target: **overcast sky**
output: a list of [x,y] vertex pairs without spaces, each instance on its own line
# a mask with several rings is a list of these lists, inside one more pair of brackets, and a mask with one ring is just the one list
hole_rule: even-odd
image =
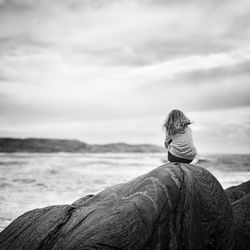
[[235,1],[231,0],[212,1],[195,0],[36,0],[0,0],[0,137],[42,137],[78,139],[90,143],[99,143],[118,142],[163,144],[164,138],[162,125],[169,111],[174,108],[182,109],[194,123],[192,125],[195,142],[198,152],[250,153],[250,0]]

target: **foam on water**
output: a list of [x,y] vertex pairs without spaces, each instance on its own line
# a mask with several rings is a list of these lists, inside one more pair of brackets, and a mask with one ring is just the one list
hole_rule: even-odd
[[[159,153],[145,154],[125,153],[81,154],[61,153],[49,154],[41,153],[37,154],[21,153],[9,153],[11,154],[0,153],[0,231],[8,225],[13,219],[27,211],[35,208],[47,206],[54,204],[70,204],[84,195],[96,193],[108,186],[127,181],[151,170],[163,164],[162,160],[165,156]],[[216,155],[207,155],[200,157],[198,164],[206,168],[215,175],[224,188],[241,183],[250,179],[250,167],[249,163],[250,156]]]

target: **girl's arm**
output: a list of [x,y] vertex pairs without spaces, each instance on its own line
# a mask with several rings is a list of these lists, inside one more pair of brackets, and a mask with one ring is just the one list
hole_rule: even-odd
[[168,134],[167,133],[164,144],[167,149],[168,147],[168,146],[172,141],[172,139],[170,135]]

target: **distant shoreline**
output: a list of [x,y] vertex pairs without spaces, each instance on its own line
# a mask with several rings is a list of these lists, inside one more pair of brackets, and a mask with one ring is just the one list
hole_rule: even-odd
[[33,138],[27,138],[23,139],[17,138],[0,138],[0,152],[3,153],[162,153],[167,150],[162,147],[157,145],[149,144],[137,144],[119,143],[97,144],[90,144],[83,142],[79,140],[61,139],[55,139]]

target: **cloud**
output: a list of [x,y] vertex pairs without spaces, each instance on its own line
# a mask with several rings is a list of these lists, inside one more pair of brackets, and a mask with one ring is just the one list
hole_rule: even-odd
[[[4,61],[9,56],[13,62],[13,56],[15,52],[15,58],[20,58],[20,64],[25,55],[27,60],[32,57],[31,64],[40,67],[39,62],[50,65],[46,58],[51,58],[52,64],[58,64],[72,67],[76,65],[89,68],[93,64],[93,71],[97,68],[110,66],[114,68],[119,67],[129,67],[151,65],[158,65],[165,62],[195,55],[202,56],[233,51],[239,47],[246,47],[249,43],[248,32],[236,33],[237,23],[241,23],[241,28],[248,27],[247,21],[238,21],[248,19],[247,1],[243,1],[240,5],[230,1],[219,3],[212,1],[208,4],[200,1],[191,1],[187,3],[183,1],[81,1],[77,0],[63,1],[13,1],[2,1],[2,11],[0,16],[1,28],[0,37],[2,37],[0,52],[3,57],[4,69],[9,62]],[[15,63],[8,68],[14,68],[24,76],[23,72],[28,71],[33,67],[28,64],[25,69]],[[14,73],[12,69],[9,74],[13,77]],[[56,61],[52,58],[63,58]],[[18,10],[22,5],[22,11]]]
[[[142,67],[142,66],[122,68],[117,67],[113,68],[109,66],[101,67],[94,65],[83,66],[76,61],[69,65],[65,64],[65,59],[61,54],[51,52],[49,56],[45,54],[33,54],[11,59],[7,58],[3,63],[2,68],[7,64],[11,65],[13,82],[1,81],[1,93],[5,95],[6,101],[1,104],[1,114],[7,119],[15,119],[19,116],[19,121],[41,121],[45,119],[50,121],[65,120],[79,120],[83,121],[98,120],[106,120],[114,118],[153,116],[160,115],[173,108],[177,107],[188,110],[206,110],[246,106],[250,105],[249,76],[247,69],[249,62],[249,55],[245,49],[228,53],[213,54],[206,56],[191,56]],[[236,88],[235,82],[239,83]],[[14,72],[19,68],[18,73]]]
[[[179,108],[190,113],[198,113],[197,122],[202,115],[208,115],[200,125],[200,142],[210,137],[213,123],[206,127],[206,121],[217,115],[229,121],[227,113],[234,109],[250,106],[249,67],[250,63],[249,0],[244,0],[239,3],[231,0],[225,1],[210,1],[206,2],[199,0],[184,1],[142,0],[118,0],[113,1],[93,0],[38,0],[0,0],[0,7],[0,118],[2,135],[35,135],[66,137],[90,134],[89,141],[108,138],[137,140],[146,142],[146,136],[156,143],[162,121],[169,110],[173,108]],[[238,126],[231,122],[220,124],[215,122],[216,135],[223,134],[222,138],[226,139],[226,134],[233,134],[234,141],[248,143],[243,137],[249,133],[249,124]],[[246,111],[237,116],[240,121],[245,121]],[[95,136],[98,130],[106,131],[103,135]],[[221,144],[223,140],[211,141]],[[235,139],[238,132],[240,140]]]
[[[113,64],[133,62],[133,54],[135,60],[150,63],[175,56],[194,53],[201,54],[235,49],[236,45],[248,44],[249,38],[246,32],[235,35],[235,23],[239,22],[239,18],[247,17],[249,13],[246,11],[247,1],[243,1],[239,6],[230,1],[219,4],[215,0],[206,5],[200,1],[191,1],[187,3],[183,1],[165,1],[165,5],[158,1],[27,1],[23,1],[27,5],[32,5],[32,9],[27,7],[27,11],[11,10],[3,12],[2,19],[2,35],[25,34],[45,43],[54,43],[57,49],[67,46],[79,48],[83,54],[94,52],[103,52],[108,62],[114,57]],[[22,5],[22,1],[6,1],[13,6]],[[241,22],[241,28],[248,27],[247,22]],[[100,9],[92,6],[99,6],[100,2],[104,3]],[[69,6],[77,6],[73,12]],[[104,53],[113,49],[114,53]],[[133,53],[125,53],[129,51]]]
[[[192,71],[194,72],[189,72],[180,76],[183,80],[190,82],[190,84],[198,84],[196,83],[203,84],[207,84],[209,80],[210,84],[216,84],[217,80],[222,79],[229,80],[233,78],[242,77],[249,77],[250,67],[250,60],[249,60],[244,61],[244,62],[233,65],[228,66],[226,67],[222,66],[210,69],[211,70],[205,70],[201,69]],[[237,81],[237,78],[233,80]]]
[[198,112],[192,112],[188,114],[194,122],[192,125],[194,138],[197,147],[200,153],[204,152],[221,153],[249,153],[248,146],[250,142],[249,132],[250,128],[249,123],[250,119],[249,112],[250,111],[249,107],[243,107],[241,108],[233,108],[225,110],[223,109],[214,111]]
[[[176,107],[184,107],[188,110],[203,110],[238,107],[250,105],[249,71],[248,70],[250,59],[248,50],[241,50],[228,53],[213,54],[206,56],[192,56],[160,63],[156,65],[141,67],[134,71],[136,82],[142,82],[139,88],[141,94],[153,110],[157,110],[162,113],[165,107],[169,107],[169,109]],[[154,101],[156,98],[157,102]]]
[[250,48],[242,49],[225,53],[210,54],[203,56],[194,55],[176,59],[168,60],[156,64],[138,68],[134,69],[134,74],[139,76],[143,76],[147,78],[151,76],[156,80],[167,78],[177,74],[181,74],[186,73],[198,71],[205,71],[213,69],[223,68],[230,67],[234,66],[238,64],[243,64],[250,61]]

